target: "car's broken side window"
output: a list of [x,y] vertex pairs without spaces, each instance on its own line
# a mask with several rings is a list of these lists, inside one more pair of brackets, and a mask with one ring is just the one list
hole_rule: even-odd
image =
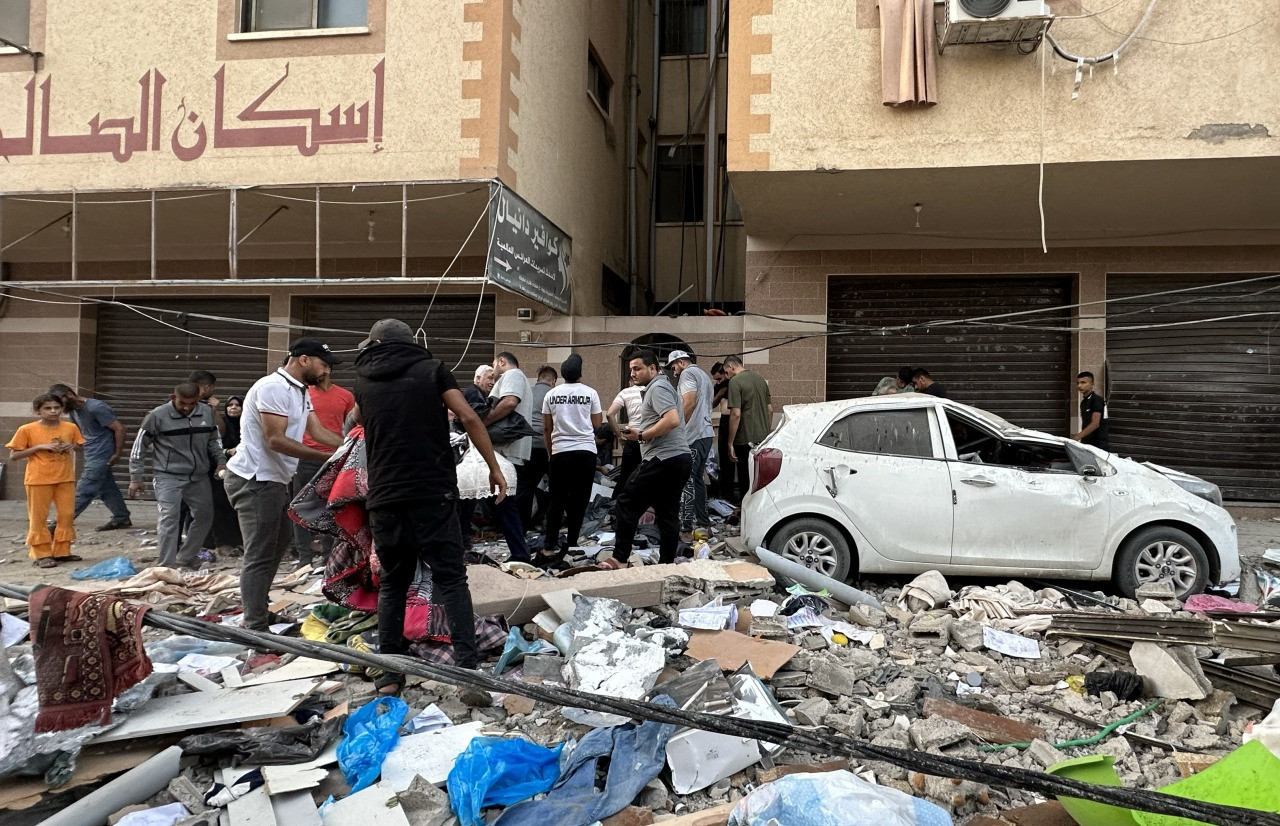
[[926,458],[934,458],[927,410],[922,408],[911,410],[868,411],[847,415],[830,426],[819,441],[820,445],[841,450]]

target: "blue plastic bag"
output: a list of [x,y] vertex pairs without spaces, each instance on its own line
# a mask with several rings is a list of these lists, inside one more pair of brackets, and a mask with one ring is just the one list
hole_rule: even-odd
[[524,739],[512,738],[476,737],[456,760],[447,780],[447,789],[453,810],[463,826],[481,826],[485,822],[480,811],[487,806],[509,805],[548,791],[559,777],[559,757],[565,743],[549,749]]
[[137,572],[128,558],[124,556],[119,556],[104,560],[86,569],[80,569],[71,573],[70,578],[74,580],[105,579],[124,579],[134,576]]
[[777,822],[793,826],[827,826],[840,823],[873,824],[880,826],[951,826],[953,821],[949,813],[929,801],[913,797],[898,790],[865,781],[844,770],[826,773],[798,773],[783,777],[755,789],[735,805],[728,819],[729,826],[766,826]]
[[385,756],[398,745],[400,728],[409,710],[406,703],[396,697],[384,697],[368,703],[349,716],[344,725],[344,737],[337,749],[339,765],[353,794],[373,784],[378,780]]

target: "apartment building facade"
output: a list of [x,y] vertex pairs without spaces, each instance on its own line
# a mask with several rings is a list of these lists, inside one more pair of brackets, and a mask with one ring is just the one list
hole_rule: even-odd
[[[589,0],[544,5],[511,0],[422,3],[405,0],[221,0],[164,7],[132,0],[91,9],[41,0],[3,0],[0,14],[0,273],[0,427],[11,429],[30,415],[30,399],[54,381],[66,381],[114,404],[129,429],[193,368],[216,372],[223,394],[240,391],[281,361],[288,341],[310,327],[336,349],[351,349],[372,321],[391,314],[422,328],[432,350],[465,380],[476,365],[493,359],[496,340],[538,344],[542,326],[561,318],[631,312],[631,274],[648,264],[649,166],[628,163],[649,135],[650,84],[633,82],[638,66],[652,66],[651,5]],[[21,493],[20,475],[5,474],[7,494]],[[564,358],[533,346],[530,359]],[[353,377],[348,363],[336,375],[345,384]]]
[[[1050,44],[950,45],[924,65],[932,98],[923,105],[884,105],[901,78],[887,73],[881,56],[910,54],[899,18],[882,30],[882,14],[899,4],[870,0],[735,0],[729,11],[727,167],[747,233],[745,307],[800,339],[751,357],[783,403],[863,395],[902,364],[925,366],[956,398],[1004,415],[1015,423],[1065,435],[1077,428],[1075,372],[1093,371],[1107,396],[1114,449],[1206,476],[1236,500],[1280,501],[1278,349],[1280,273],[1280,206],[1271,191],[1280,171],[1280,96],[1275,90],[1277,17],[1266,0],[1197,7],[1157,0],[1108,5],[1057,0],[1049,31],[1065,59]],[[960,3],[950,0],[930,9],[942,19]],[[1106,55],[1128,40],[1118,61]]]

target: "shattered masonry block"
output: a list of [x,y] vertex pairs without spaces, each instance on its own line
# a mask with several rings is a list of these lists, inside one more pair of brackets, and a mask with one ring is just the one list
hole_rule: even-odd
[[530,655],[525,657],[522,668],[525,676],[530,678],[535,677],[547,681],[563,681],[563,668],[567,661],[563,657],[548,655]]
[[802,725],[815,726],[822,726],[832,710],[832,704],[824,697],[810,697],[803,701],[793,708],[793,712],[797,721]]
[[950,615],[920,614],[910,625],[908,630],[911,638],[919,643],[944,647],[950,642],[950,633],[953,619]]
[[918,718],[909,725],[908,732],[911,743],[915,748],[924,751],[931,751],[957,744],[967,739],[971,733],[967,727],[957,722],[938,716]]
[[831,657],[815,657],[810,669],[807,685],[823,693],[839,697],[852,695],[855,691],[856,681],[854,676],[843,664]]
[[1136,672],[1144,678],[1153,695],[1167,699],[1179,699],[1200,700],[1206,698],[1213,690],[1213,686],[1204,675],[1199,663],[1190,649],[1182,646],[1164,646],[1150,642],[1140,641],[1133,644],[1129,654]]
[[753,616],[749,629],[749,635],[770,639],[788,640],[790,636],[790,632],[787,623],[787,618],[782,616],[758,617]]
[[974,652],[984,647],[984,636],[981,624],[970,620],[955,620],[950,627],[950,642],[968,652]]

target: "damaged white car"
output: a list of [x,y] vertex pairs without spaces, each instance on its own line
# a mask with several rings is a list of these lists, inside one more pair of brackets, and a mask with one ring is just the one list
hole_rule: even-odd
[[1180,596],[1201,591],[1207,584],[1234,581],[1240,573],[1236,528],[1215,485],[1193,476],[1127,459],[1060,437],[1018,428],[997,416],[959,403],[922,394],[903,394],[785,407],[781,423],[753,453],[751,490],[742,506],[742,531],[746,548],[764,547],[840,581],[856,573],[919,573],[933,568],[946,574],[1109,580],[1130,597],[1142,583],[1168,580]]

